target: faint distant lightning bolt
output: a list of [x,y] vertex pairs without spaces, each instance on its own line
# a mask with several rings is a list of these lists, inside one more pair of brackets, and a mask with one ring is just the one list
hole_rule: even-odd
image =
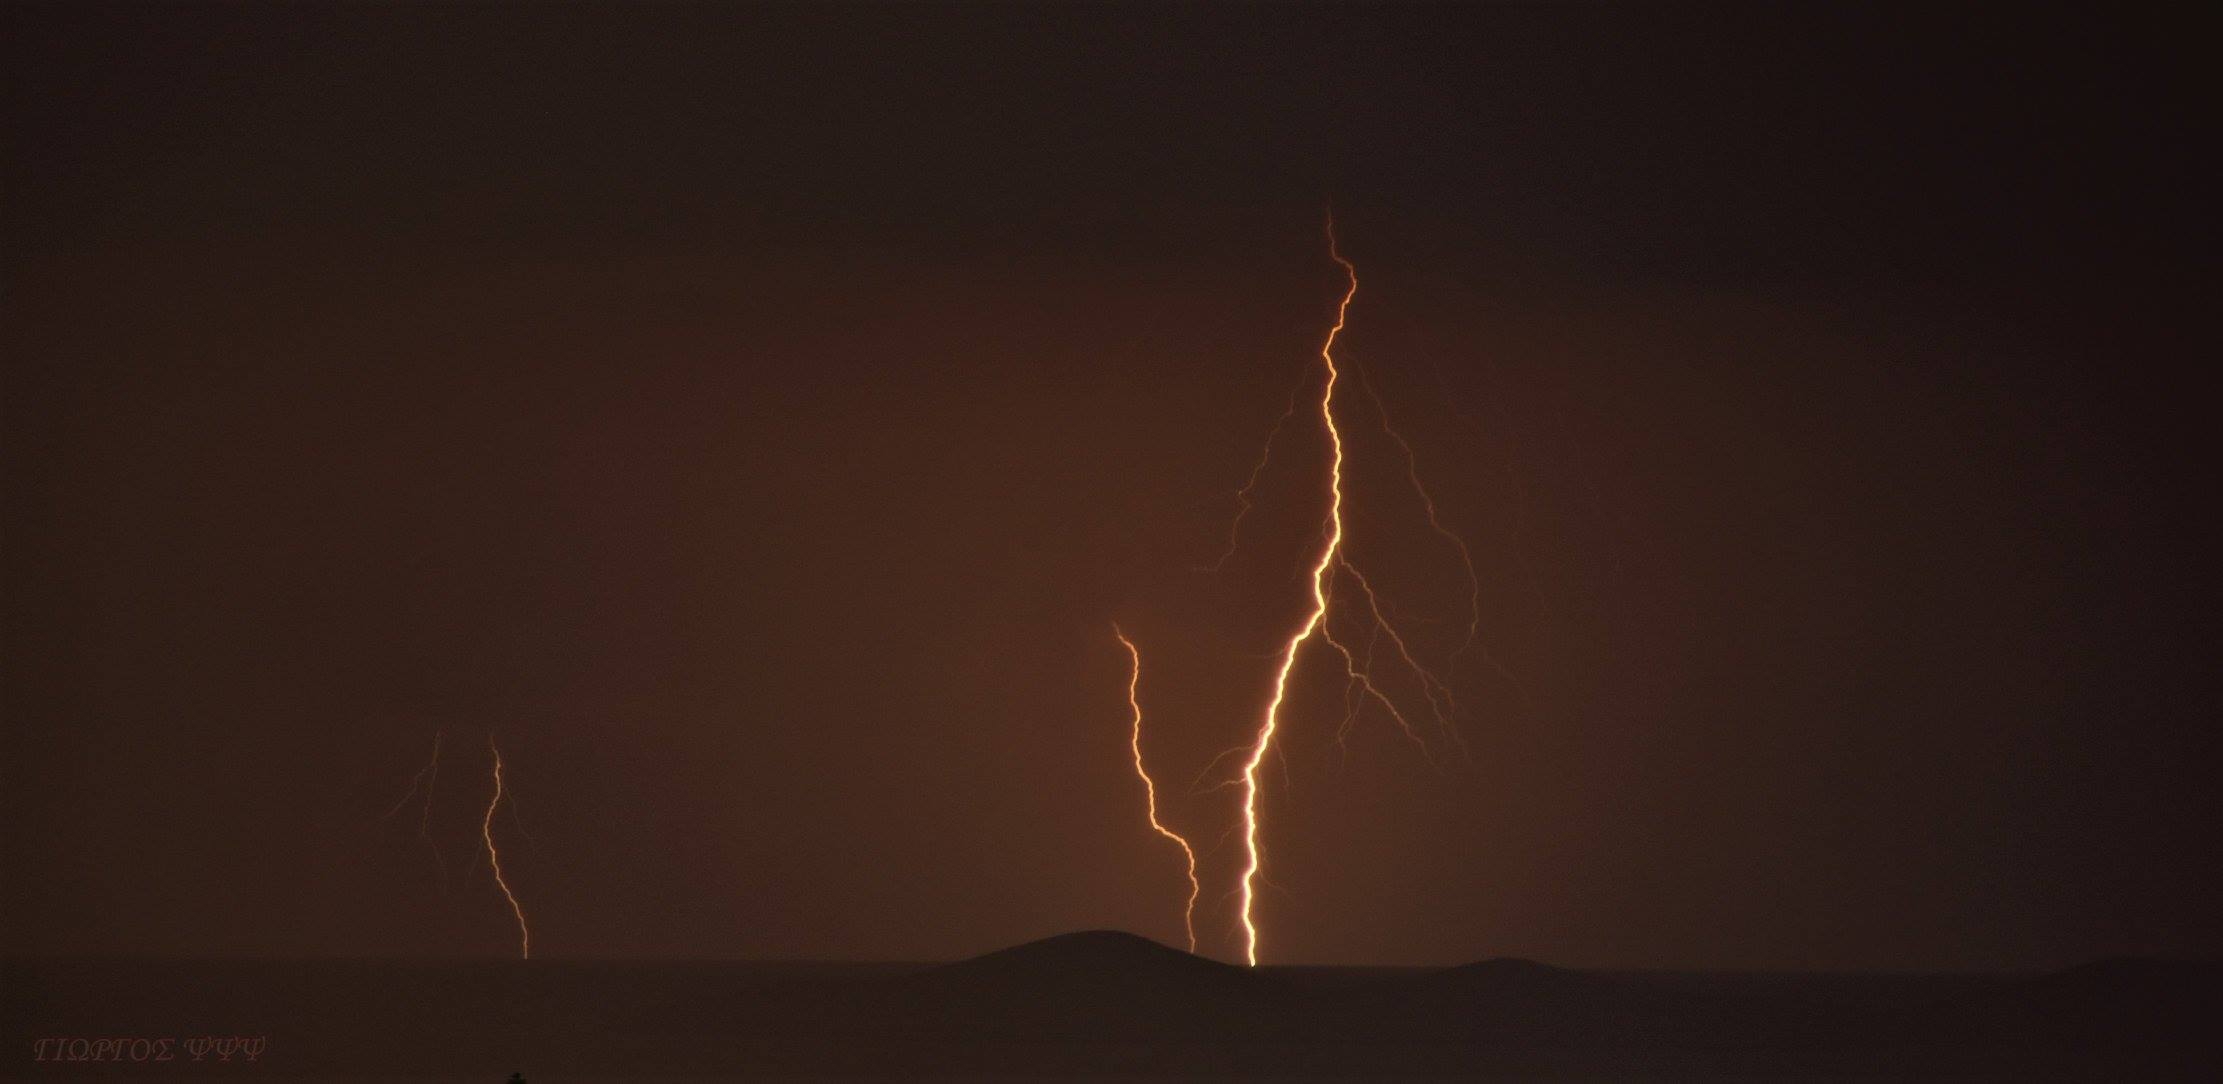
[[482,820],[482,837],[493,878],[509,903],[519,927],[521,959],[530,959],[530,937],[526,919],[517,898],[504,877],[491,829],[494,816],[505,794],[501,755],[490,734],[488,745],[493,757],[492,769],[493,794]]
[[1287,640],[1274,681],[1273,693],[1243,769],[1243,827],[1246,861],[1240,884],[1240,920],[1245,936],[1245,960],[1250,966],[1257,965],[1259,936],[1254,917],[1255,885],[1263,862],[1259,842],[1258,773],[1279,727],[1279,711],[1287,693],[1287,682],[1301,647],[1322,624],[1328,609],[1327,580],[1343,541],[1342,500],[1343,440],[1334,420],[1333,399],[1339,375],[1332,353],[1335,340],[1344,327],[1348,308],[1358,288],[1355,266],[1340,253],[1331,216],[1326,224],[1331,256],[1346,274],[1347,287],[1338,304],[1336,318],[1321,347],[1320,356],[1325,376],[1320,402],[1320,417],[1330,441],[1329,504],[1321,549],[1311,568],[1311,606],[1304,621]]
[[1150,825],[1155,832],[1177,844],[1183,851],[1187,865],[1186,873],[1190,890],[1185,906],[1184,919],[1188,951],[1195,953],[1197,945],[1194,923],[1194,911],[1200,888],[1197,872],[1197,857],[1189,842],[1159,821],[1157,813],[1155,784],[1145,767],[1141,747],[1142,710],[1139,703],[1139,679],[1141,666],[1138,648],[1115,623],[1113,632],[1130,656],[1131,665],[1128,697],[1132,714],[1131,738],[1130,742],[1135,771],[1145,785],[1146,811]]

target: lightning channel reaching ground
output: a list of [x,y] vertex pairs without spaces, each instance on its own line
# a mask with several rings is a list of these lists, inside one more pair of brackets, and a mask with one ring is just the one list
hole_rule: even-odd
[[493,878],[511,907],[519,928],[521,959],[530,959],[530,933],[521,905],[504,877],[491,829],[495,814],[505,794],[502,761],[498,748],[490,734],[488,743],[492,758],[493,794],[482,820],[482,837]]
[[1143,782],[1146,798],[1146,810],[1150,825],[1156,833],[1176,843],[1183,851],[1186,861],[1186,874],[1190,889],[1185,906],[1184,919],[1188,951],[1195,953],[1197,946],[1194,922],[1195,905],[1200,893],[1196,854],[1187,840],[1160,822],[1157,811],[1155,783],[1145,767],[1141,746],[1143,713],[1139,701],[1140,654],[1138,648],[1115,623],[1113,630],[1115,636],[1128,652],[1131,664],[1128,698],[1132,713],[1131,746],[1135,771]]
[[1333,398],[1339,375],[1333,356],[1333,343],[1344,327],[1348,309],[1357,291],[1356,267],[1339,252],[1332,217],[1326,224],[1331,256],[1343,270],[1348,284],[1338,305],[1335,321],[1319,350],[1324,373],[1319,415],[1330,442],[1329,506],[1321,550],[1313,564],[1310,585],[1311,605],[1304,621],[1286,641],[1275,677],[1272,694],[1242,772],[1243,788],[1242,822],[1246,859],[1239,887],[1240,922],[1244,932],[1246,962],[1253,967],[1258,963],[1259,935],[1254,916],[1255,886],[1263,862],[1259,842],[1258,773],[1279,727],[1279,711],[1286,696],[1288,680],[1302,646],[1322,625],[1328,609],[1328,578],[1343,543],[1342,494],[1343,441],[1334,419]]
[[[1227,783],[1240,786],[1243,796],[1241,824],[1246,860],[1238,891],[1245,960],[1257,965],[1260,937],[1255,911],[1257,883],[1266,879],[1260,833],[1260,768],[1274,747],[1290,678],[1305,643],[1316,637],[1335,650],[1343,664],[1345,713],[1336,735],[1339,745],[1365,704],[1376,703],[1425,754],[1430,746],[1411,716],[1375,678],[1376,650],[1384,639],[1416,689],[1438,731],[1464,752],[1467,746],[1454,721],[1457,708],[1449,682],[1422,661],[1412,638],[1402,631],[1372,581],[1360,569],[1348,549],[1344,505],[1345,435],[1336,422],[1336,392],[1345,379],[1334,352],[1358,289],[1356,266],[1342,254],[1331,214],[1326,225],[1329,254],[1345,275],[1346,285],[1319,353],[1322,376],[1317,412],[1330,449],[1327,477],[1328,509],[1320,533],[1321,547],[1311,564],[1310,609],[1283,645],[1265,713],[1251,742],[1236,749],[1246,753],[1241,773]],[[1402,450],[1406,477],[1421,502],[1429,527],[1456,550],[1467,581],[1468,612],[1464,640],[1449,653],[1452,661],[1478,643],[1480,589],[1469,546],[1443,523],[1432,495],[1422,483],[1413,446],[1391,425],[1387,410],[1362,369],[1355,372],[1386,435]],[[1336,613],[1349,610],[1364,624],[1364,649],[1356,650],[1336,633]],[[1286,413],[1269,437],[1265,453],[1238,495],[1238,517],[1250,507],[1249,495],[1272,452],[1273,439],[1290,418]]]
[[[1339,747],[1368,704],[1377,705],[1419,749],[1433,761],[1431,742],[1414,720],[1422,715],[1410,701],[1421,700],[1437,731],[1465,753],[1467,745],[1454,720],[1458,708],[1447,676],[1459,657],[1474,647],[1511,682],[1514,676],[1479,643],[1480,587],[1469,545],[1443,523],[1435,499],[1422,482],[1414,447],[1392,426],[1388,412],[1362,368],[1353,371],[1385,435],[1401,449],[1406,479],[1419,499],[1428,527],[1455,550],[1466,578],[1467,612],[1463,639],[1449,650],[1441,675],[1422,660],[1425,653],[1347,547],[1345,501],[1346,433],[1338,425],[1336,396],[1346,377],[1334,353],[1359,287],[1355,264],[1342,254],[1332,213],[1325,224],[1329,255],[1345,276],[1345,286],[1320,349],[1317,415],[1328,444],[1327,507],[1318,535],[1318,551],[1309,559],[1309,608],[1280,646],[1270,695],[1252,738],[1213,757],[1191,786],[1194,793],[1238,787],[1242,797],[1239,827],[1245,856],[1236,891],[1245,962],[1258,965],[1261,936],[1255,911],[1258,885],[1270,886],[1261,839],[1261,771],[1268,757],[1282,752],[1275,746],[1290,680],[1305,644],[1316,637],[1334,650],[1342,662],[1344,714],[1335,734]],[[1298,398],[1314,379],[1308,373],[1275,423],[1235,499],[1235,516],[1218,558],[1198,571],[1217,572],[1242,543],[1241,526],[1283,431],[1299,416]],[[1139,651],[1120,633],[1134,663],[1129,692],[1134,712],[1133,750],[1136,770],[1145,782],[1152,828],[1182,844],[1190,862],[1189,938],[1194,949],[1193,911],[1198,892],[1195,851],[1157,820],[1154,787],[1140,754]],[[1377,679],[1376,660],[1386,640],[1386,654],[1407,676],[1388,685]],[[1229,759],[1240,759],[1241,771],[1208,787],[1204,781]],[[1284,781],[1289,777],[1287,757],[1282,757]]]

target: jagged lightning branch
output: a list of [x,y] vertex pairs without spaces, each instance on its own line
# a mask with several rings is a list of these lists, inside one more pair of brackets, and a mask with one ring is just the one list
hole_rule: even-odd
[[530,935],[525,916],[517,898],[504,877],[491,829],[495,814],[505,794],[501,756],[492,736],[489,734],[489,748],[493,758],[492,765],[493,794],[482,820],[482,837],[493,878],[507,900],[516,918],[520,933],[520,950],[522,959],[530,959]]
[[1336,639],[1323,619],[1320,635],[1323,641],[1338,652],[1345,665],[1346,685],[1345,694],[1346,714],[1337,731],[1337,742],[1343,741],[1365,701],[1353,698],[1354,691],[1361,692],[1384,709],[1397,724],[1405,736],[1426,751],[1426,744],[1415,726],[1397,705],[1373,682],[1372,669],[1380,633],[1385,626],[1379,621],[1370,629],[1363,662],[1347,645]]
[[1468,621],[1463,642],[1450,658],[1454,661],[1478,640],[1480,621],[1480,586],[1471,551],[1465,540],[1442,524],[1435,501],[1419,476],[1417,455],[1409,441],[1392,426],[1387,409],[1364,367],[1358,369],[1359,382],[1374,407],[1382,432],[1396,443],[1402,452],[1408,481],[1421,502],[1430,529],[1457,550],[1468,585]]
[[[1451,720],[1456,708],[1449,686],[1416,658],[1408,641],[1390,621],[1372,584],[1347,557],[1339,555],[1336,560],[1337,567],[1358,586],[1365,599],[1373,633],[1387,636],[1398,657],[1414,675],[1429,706],[1431,714],[1440,729],[1463,747],[1463,740]],[[1418,736],[1411,724],[1391,705],[1390,710],[1408,736],[1419,742]],[[1361,676],[1368,688],[1372,689],[1370,672]],[[1386,704],[1388,698],[1376,696]]]
[[1156,786],[1145,766],[1141,748],[1141,735],[1143,714],[1139,701],[1140,654],[1138,648],[1115,623],[1113,632],[1130,656],[1130,681],[1128,687],[1128,698],[1132,714],[1130,743],[1135,771],[1143,782],[1146,798],[1146,811],[1150,825],[1155,832],[1177,844],[1183,851],[1186,861],[1186,873],[1190,890],[1185,906],[1184,919],[1188,951],[1195,953],[1197,946],[1194,922],[1195,905],[1200,892],[1196,854],[1187,840],[1161,823],[1157,815]]
[[[1464,638],[1446,663],[1446,674],[1451,673],[1459,659],[1470,649],[1479,649],[1485,662],[1500,675],[1520,698],[1533,706],[1533,701],[1525,684],[1480,638],[1481,611],[1479,579],[1475,570],[1471,549],[1464,539],[1443,525],[1434,499],[1420,478],[1417,455],[1409,441],[1392,426],[1386,405],[1374,388],[1365,368],[1358,370],[1361,385],[1374,406],[1383,433],[1395,442],[1403,453],[1408,481],[1421,501],[1430,529],[1457,550],[1468,585],[1468,621]],[[1447,728],[1447,732],[1465,749],[1463,738],[1454,730]],[[1448,698],[1449,690],[1438,681],[1437,685]]]

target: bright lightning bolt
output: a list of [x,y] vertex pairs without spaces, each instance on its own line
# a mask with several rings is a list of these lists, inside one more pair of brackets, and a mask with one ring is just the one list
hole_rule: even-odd
[[504,878],[491,828],[495,814],[505,794],[501,755],[490,734],[489,748],[493,758],[492,768],[493,794],[482,820],[482,837],[493,878],[507,900],[516,918],[520,934],[521,959],[530,959],[530,935],[525,916],[517,898]]
[[1330,442],[1329,506],[1322,548],[1312,567],[1310,594],[1313,603],[1302,625],[1287,640],[1274,681],[1273,693],[1243,769],[1243,832],[1247,859],[1240,883],[1240,920],[1245,936],[1245,960],[1251,967],[1257,965],[1259,935],[1253,912],[1255,900],[1254,882],[1260,874],[1262,856],[1259,843],[1258,774],[1279,726],[1279,711],[1286,695],[1288,679],[1302,645],[1320,628],[1328,611],[1328,578],[1343,542],[1342,495],[1343,442],[1331,409],[1339,375],[1332,353],[1335,340],[1344,327],[1348,308],[1358,288],[1355,267],[1338,249],[1331,216],[1327,229],[1331,256],[1344,271],[1348,285],[1338,305],[1336,318],[1321,347],[1320,356],[1325,376],[1320,402],[1320,417]]
[[[1260,937],[1255,914],[1256,883],[1263,878],[1263,854],[1260,842],[1259,771],[1273,747],[1290,678],[1303,645],[1316,636],[1335,651],[1343,663],[1345,714],[1336,734],[1341,744],[1358,712],[1369,702],[1379,705],[1407,737],[1426,752],[1429,747],[1411,718],[1374,678],[1376,651],[1383,640],[1410,676],[1438,729],[1464,750],[1464,740],[1452,720],[1457,708],[1449,684],[1421,661],[1410,636],[1400,630],[1372,581],[1360,570],[1345,546],[1344,497],[1345,435],[1337,424],[1335,394],[1344,377],[1333,353],[1358,287],[1355,265],[1341,253],[1332,216],[1326,224],[1330,256],[1345,274],[1346,286],[1319,352],[1322,374],[1318,416],[1329,443],[1328,508],[1321,530],[1321,547],[1311,566],[1311,605],[1302,623],[1291,632],[1280,654],[1271,695],[1239,776],[1228,782],[1242,787],[1242,827],[1246,860],[1238,892],[1246,962],[1255,967]],[[1384,432],[1402,451],[1407,479],[1420,499],[1429,527],[1456,550],[1467,580],[1468,616],[1465,638],[1450,656],[1454,660],[1476,643],[1480,621],[1480,589],[1469,546],[1443,524],[1433,497],[1421,481],[1413,446],[1392,427],[1385,407],[1361,369],[1357,374]],[[1362,652],[1337,637],[1331,612],[1340,585],[1345,596],[1355,589],[1366,630]],[[1238,495],[1238,517],[1251,506],[1248,496],[1265,464],[1263,458]]]
[[[1343,273],[1346,283],[1319,351],[1320,376],[1317,415],[1328,444],[1327,507],[1310,567],[1309,608],[1281,645],[1270,694],[1252,738],[1214,757],[1197,778],[1193,791],[1240,788],[1242,799],[1239,823],[1245,858],[1236,894],[1246,963],[1257,966],[1261,937],[1255,912],[1258,884],[1273,885],[1264,868],[1259,801],[1261,769],[1275,748],[1290,679],[1305,644],[1316,637],[1334,650],[1342,662],[1344,714],[1335,734],[1339,746],[1368,704],[1377,705],[1425,755],[1432,752],[1409,699],[1424,701],[1426,718],[1464,752],[1466,743],[1453,721],[1458,709],[1450,683],[1422,660],[1424,651],[1346,546],[1345,498],[1346,434],[1338,424],[1336,394],[1345,379],[1334,352],[1359,287],[1355,265],[1342,254],[1332,214],[1326,224],[1329,255]],[[1468,650],[1480,646],[1486,659],[1518,689],[1518,683],[1479,641],[1481,591],[1470,546],[1444,524],[1433,496],[1422,482],[1414,447],[1395,428],[1363,368],[1354,373],[1385,435],[1400,448],[1406,478],[1418,498],[1429,528],[1455,550],[1466,579],[1467,612],[1463,640],[1449,651],[1443,674]],[[1311,381],[1309,373],[1293,393],[1235,498],[1236,510],[1223,551],[1200,571],[1218,571],[1239,547],[1242,525],[1283,430],[1299,415],[1298,398]],[[1180,844],[1188,855],[1191,884],[1189,938],[1194,951],[1193,911],[1197,894],[1196,855],[1187,842],[1157,820],[1155,787],[1143,764],[1140,747],[1139,650],[1114,628],[1135,662],[1128,693],[1135,717],[1132,741],[1136,772],[1144,779],[1152,828]],[[1386,685],[1377,678],[1376,661],[1382,656],[1406,673],[1406,680]],[[1241,771],[1206,788],[1204,781],[1228,759],[1241,759]],[[1285,783],[1289,774],[1286,756],[1282,760]]]
[[1130,744],[1136,773],[1143,783],[1146,797],[1146,811],[1150,825],[1155,832],[1177,844],[1183,851],[1187,865],[1186,873],[1190,890],[1185,906],[1184,920],[1189,952],[1195,953],[1197,946],[1194,922],[1194,908],[1200,892],[1196,854],[1187,840],[1167,827],[1158,820],[1155,783],[1145,767],[1141,746],[1143,712],[1139,703],[1139,681],[1141,665],[1138,647],[1114,624],[1114,635],[1129,653],[1131,663],[1128,696],[1132,717]]

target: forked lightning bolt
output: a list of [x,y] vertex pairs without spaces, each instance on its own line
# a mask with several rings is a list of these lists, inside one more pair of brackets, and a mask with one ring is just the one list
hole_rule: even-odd
[[488,743],[492,758],[493,793],[482,820],[482,837],[493,879],[505,897],[515,916],[520,934],[520,952],[523,959],[530,958],[530,935],[525,916],[517,898],[505,879],[491,829],[495,814],[505,795],[501,755],[491,735]]
[[1128,699],[1132,714],[1130,742],[1135,771],[1143,783],[1146,799],[1146,811],[1150,826],[1155,832],[1177,844],[1184,853],[1189,890],[1184,912],[1184,920],[1188,951],[1195,953],[1197,946],[1194,922],[1194,909],[1200,890],[1195,852],[1187,840],[1161,823],[1157,813],[1155,783],[1145,767],[1141,746],[1143,713],[1139,701],[1140,657],[1138,648],[1115,623],[1113,632],[1130,656],[1130,680],[1128,688]]
[[[1246,963],[1258,964],[1260,935],[1255,912],[1256,884],[1263,875],[1264,856],[1260,837],[1260,770],[1274,746],[1292,673],[1304,645],[1316,636],[1336,651],[1344,667],[1346,714],[1337,735],[1339,741],[1366,702],[1378,703],[1408,738],[1426,750],[1428,744],[1405,710],[1374,680],[1376,649],[1384,639],[1410,676],[1438,729],[1463,749],[1465,744],[1452,720],[1456,707],[1449,684],[1419,660],[1412,638],[1400,631],[1373,584],[1347,552],[1344,498],[1345,435],[1336,422],[1336,393],[1344,378],[1333,352],[1358,289],[1356,266],[1342,254],[1331,216],[1327,223],[1329,254],[1345,275],[1345,287],[1319,353],[1322,380],[1317,414],[1329,447],[1326,516],[1320,530],[1320,547],[1310,564],[1309,608],[1281,647],[1270,697],[1252,740],[1228,752],[1244,754],[1242,773],[1230,782],[1242,791],[1241,831],[1246,858],[1238,890]],[[1442,524],[1434,500],[1421,483],[1412,446],[1390,426],[1387,412],[1360,372],[1361,383],[1373,401],[1383,429],[1403,450],[1407,477],[1419,496],[1430,528],[1455,546],[1467,578],[1469,612],[1465,639],[1452,654],[1453,659],[1474,644],[1479,623],[1479,586],[1467,544]],[[1347,593],[1356,591],[1365,631],[1364,651],[1356,651],[1334,634],[1331,611],[1339,586]],[[1271,455],[1273,441],[1292,415],[1286,412],[1268,438],[1266,452],[1237,496],[1237,524],[1252,505],[1250,495]],[[1228,550],[1212,568],[1225,561],[1239,539],[1231,531]]]
[[1319,414],[1330,443],[1329,506],[1320,552],[1313,564],[1310,583],[1311,605],[1303,622],[1287,640],[1275,676],[1272,694],[1242,770],[1243,801],[1242,822],[1246,860],[1239,887],[1241,924],[1245,937],[1245,960],[1252,967],[1258,963],[1259,933],[1254,919],[1255,883],[1263,863],[1259,840],[1258,773],[1279,726],[1279,713],[1300,648],[1322,624],[1328,610],[1328,578],[1343,542],[1342,499],[1343,442],[1331,409],[1339,375],[1332,353],[1335,340],[1345,325],[1347,311],[1358,287],[1355,266],[1341,255],[1330,218],[1328,232],[1331,256],[1344,271],[1347,282],[1334,322],[1319,350],[1324,375]]

